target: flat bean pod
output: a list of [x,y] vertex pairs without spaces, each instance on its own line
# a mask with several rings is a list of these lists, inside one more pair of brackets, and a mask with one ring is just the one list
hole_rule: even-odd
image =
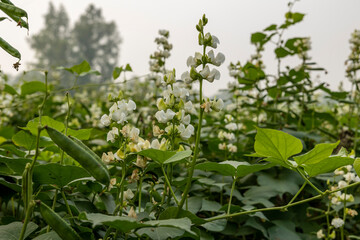
[[48,134],[53,141],[65,152],[74,159],[97,180],[103,184],[108,185],[110,181],[110,176],[108,170],[105,165],[94,156],[81,146],[70,138],[66,136],[62,133],[50,127],[44,126]]
[[19,51],[13,47],[3,39],[0,36],[0,47],[4,49],[7,52],[14,57],[19,58],[17,59],[21,59],[21,55]]
[[22,9],[10,4],[5,3],[1,2],[0,3],[0,10],[4,11],[6,14],[9,13],[14,16],[21,17],[19,18],[23,17],[28,18],[27,12]]
[[40,212],[42,216],[45,221],[62,239],[71,240],[78,240],[82,239],[80,237],[74,229],[64,220],[55,212],[49,207],[45,204],[41,202],[40,205]]

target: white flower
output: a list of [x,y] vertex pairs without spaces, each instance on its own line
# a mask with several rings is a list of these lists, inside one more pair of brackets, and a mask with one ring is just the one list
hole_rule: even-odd
[[334,218],[331,223],[331,226],[332,224],[335,228],[339,228],[344,225],[344,221],[342,219],[338,218]]
[[208,66],[204,66],[206,67],[199,72],[202,77],[206,79],[210,74],[210,68]]
[[237,130],[237,124],[235,123],[230,123],[226,125],[225,124],[225,128],[229,130],[229,131],[233,131]]
[[219,143],[218,148],[221,150],[226,150],[226,143]]
[[130,132],[129,135],[130,138],[132,142],[136,143],[138,142],[140,130],[138,128],[134,127],[133,127]]
[[236,146],[232,144],[228,144],[227,147],[230,153],[231,152],[237,152],[237,147]]
[[201,108],[205,109],[204,110],[204,112],[211,112],[212,108],[211,110],[211,104],[209,100],[207,99],[202,105],[201,103]]
[[211,106],[214,111],[218,112],[222,110],[224,106],[224,103],[222,99],[220,97],[217,101],[216,99],[216,97],[212,102],[212,106]]
[[119,109],[115,111],[111,114],[110,115],[111,118],[119,124],[123,124],[127,121],[127,117],[125,113]]
[[181,117],[180,122],[186,125],[190,124],[190,122],[191,118],[189,114],[185,115],[185,111],[181,111]]
[[320,229],[317,233],[317,238],[320,239],[325,237],[325,236],[322,229]]
[[187,66],[190,67],[196,67],[196,59],[194,57],[190,56],[189,56],[187,60]]
[[213,82],[215,80],[219,80],[220,78],[220,72],[216,69],[212,69],[210,73],[210,75],[205,79],[209,81],[209,82]]
[[344,173],[343,169],[342,171],[341,168],[337,169],[334,171],[335,176],[336,175],[343,175]]
[[131,189],[127,189],[123,194],[123,198],[126,200],[131,200],[134,196],[134,195]]
[[190,124],[185,128],[186,127],[182,124],[180,124],[177,128],[180,134],[180,137],[185,140],[189,139],[194,133],[194,127]]
[[133,218],[135,218],[136,220],[137,216],[137,215],[134,209],[134,207],[131,207],[128,213],[128,217]]
[[191,101],[189,101],[185,103],[184,108],[186,112],[191,112],[193,108],[193,105]]
[[348,185],[347,182],[346,182],[342,180],[338,182],[338,187],[341,188],[346,187]]
[[152,141],[151,144],[151,148],[156,149],[160,149],[160,143],[158,139],[156,139]]
[[225,60],[225,55],[222,53],[218,53],[215,58],[215,56],[213,50],[210,50],[208,53],[208,55],[211,61],[211,63],[215,65],[216,66],[220,66]]
[[102,161],[106,164],[111,164],[115,159],[114,154],[111,152],[106,153],[108,154],[104,153],[103,153],[102,157]]
[[106,114],[104,114],[101,118],[100,120],[101,124],[105,126],[109,126],[111,122],[111,121],[110,117]]
[[350,172],[347,173],[343,175],[346,181],[349,182],[356,180],[355,179],[355,174]]
[[185,99],[188,95],[189,97],[189,93],[187,89],[179,87],[175,85],[174,87],[173,85],[173,95],[178,98]]
[[119,132],[118,128],[114,127],[113,127],[111,131],[108,132],[107,137],[107,141],[111,141],[113,144],[115,141],[116,136],[120,135],[119,134]]
[[126,108],[128,112],[131,112],[135,110],[136,109],[136,105],[134,101],[133,100],[129,100],[127,104],[126,103]]
[[175,111],[174,113],[171,109],[167,109],[166,113],[165,111],[164,113],[164,110],[163,110],[156,112],[155,116],[157,120],[161,123],[165,123],[172,119],[173,119],[174,115],[175,117]]
[[188,82],[187,83],[192,81],[191,76],[190,78],[190,73],[188,71],[184,72],[181,76],[181,78],[184,82]]
[[110,108],[109,110],[110,114],[111,114],[117,110],[118,108],[117,104],[115,102]]

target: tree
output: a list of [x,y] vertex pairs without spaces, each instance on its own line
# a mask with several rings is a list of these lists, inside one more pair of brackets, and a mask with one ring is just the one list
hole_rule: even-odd
[[37,67],[44,68],[51,68],[71,64],[71,56],[72,46],[70,36],[71,30],[69,24],[69,18],[65,9],[63,5],[60,5],[58,11],[50,1],[48,13],[45,16],[45,26],[39,33],[32,36],[29,41],[30,45],[35,51],[36,57],[38,61],[33,64]]
[[91,4],[88,7],[85,12],[76,23],[72,31],[72,36],[74,40],[73,56],[80,62],[84,59],[88,61],[92,68],[100,71],[104,79],[111,78],[112,72],[118,61],[119,51],[119,47],[121,40],[115,22],[106,22],[102,15],[102,11]]

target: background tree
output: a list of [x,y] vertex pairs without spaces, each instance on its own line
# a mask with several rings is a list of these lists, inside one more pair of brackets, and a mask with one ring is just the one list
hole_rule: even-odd
[[30,38],[29,42],[31,47],[35,51],[37,62],[33,63],[36,67],[45,68],[51,68],[71,64],[71,57],[70,59],[72,49],[71,44],[70,33],[69,18],[65,9],[63,5],[60,5],[58,11],[50,1],[48,13],[45,16],[45,26],[39,33],[35,34]]
[[119,47],[121,40],[115,22],[106,22],[102,14],[102,11],[91,4],[88,7],[85,12],[76,23],[72,31],[72,36],[74,40],[73,56],[79,62],[84,59],[88,61],[92,68],[100,71],[104,79],[111,78],[112,72],[118,61],[119,51]]

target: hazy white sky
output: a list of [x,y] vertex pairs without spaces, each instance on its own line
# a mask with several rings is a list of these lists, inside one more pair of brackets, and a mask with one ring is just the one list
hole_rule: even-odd
[[[106,20],[115,20],[123,41],[120,54],[119,65],[130,63],[136,75],[143,75],[149,72],[149,56],[156,48],[154,41],[159,29],[165,29],[170,30],[170,41],[174,46],[170,59],[166,66],[176,68],[178,78],[187,69],[186,64],[187,57],[200,49],[197,43],[197,34],[195,25],[204,12],[210,20],[205,30],[218,37],[221,43],[216,50],[224,53],[226,57],[225,63],[220,67],[221,79],[205,86],[205,95],[214,94],[218,88],[225,88],[230,79],[227,68],[230,62],[245,62],[254,51],[254,47],[250,45],[250,34],[263,29],[273,23],[281,23],[287,10],[287,0],[228,0],[224,1],[208,0],[186,0],[180,1],[158,0],[108,0],[104,1],[72,0],[52,0],[57,8],[62,3],[68,12],[71,22],[74,23],[90,3],[102,8]],[[298,11],[306,14],[303,22],[295,26],[285,34],[285,37],[311,37],[312,47],[310,54],[319,65],[327,69],[329,73],[321,76],[321,80],[330,84],[334,90],[341,80],[345,80],[344,75],[344,62],[349,54],[349,47],[348,40],[354,29],[360,29],[360,1],[356,0],[303,0],[296,3],[294,11]],[[0,23],[1,36],[19,50],[22,55],[22,65],[20,70],[26,70],[26,64],[33,61],[34,55],[27,42],[27,38],[40,30],[43,26],[43,16],[47,12],[49,0],[34,0],[28,1],[12,0],[15,4],[28,12],[29,17],[30,31],[28,36],[26,30],[16,28],[13,22],[4,21]],[[2,70],[9,73],[16,74],[12,65],[16,60],[0,49],[0,65]],[[269,47],[264,57],[267,72],[274,72],[276,64],[273,49]],[[297,65],[296,61],[290,63]]]

